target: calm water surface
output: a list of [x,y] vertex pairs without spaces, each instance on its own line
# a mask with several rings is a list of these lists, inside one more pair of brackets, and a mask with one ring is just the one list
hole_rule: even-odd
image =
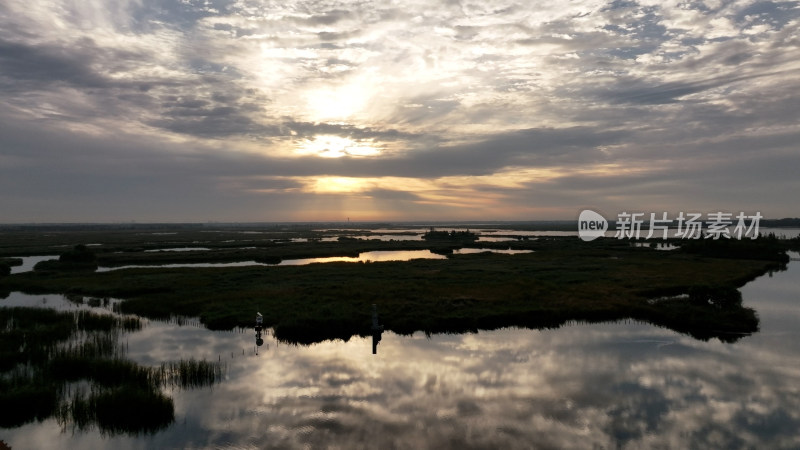
[[[429,250],[390,250],[388,251],[372,251],[360,253],[358,257],[327,257],[292,259],[286,259],[277,264],[266,264],[253,261],[244,261],[228,263],[185,263],[150,265],[132,265],[116,267],[98,267],[97,272],[134,268],[166,268],[237,267],[259,265],[267,266],[276,265],[284,266],[291,265],[305,265],[315,263],[342,262],[371,262],[394,261],[407,261],[415,259],[446,259],[446,256],[434,253]],[[508,254],[533,253],[529,250],[475,249],[464,248],[453,252],[455,254],[465,254],[485,252]],[[33,270],[31,265],[27,270]]]
[[[402,336],[385,332],[374,356],[371,337],[301,346],[281,344],[268,335],[262,347],[256,347],[253,331],[211,332],[192,322],[185,326],[152,321],[142,331],[126,335],[130,358],[142,363],[156,365],[162,361],[194,357],[227,362],[227,379],[214,388],[168,392],[175,400],[176,422],[169,428],[152,436],[112,436],[64,431],[52,420],[0,431],[0,438],[14,448],[301,448],[456,448],[479,447],[502,448],[800,448],[800,288],[800,262],[791,262],[788,270],[759,278],[742,289],[745,303],[760,312],[761,331],[736,343],[705,342],[641,323],[575,324],[555,330],[506,329],[462,335]],[[37,303],[60,304],[60,296],[26,296],[14,293],[0,304]]]
[[54,255],[52,256],[33,256],[19,257],[23,261],[22,265],[16,266],[11,266],[11,274],[21,273],[23,272],[32,271],[34,266],[39,262],[44,261],[55,259],[59,259],[59,255]]

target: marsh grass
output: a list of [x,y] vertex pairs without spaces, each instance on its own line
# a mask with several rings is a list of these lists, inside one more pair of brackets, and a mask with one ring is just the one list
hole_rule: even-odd
[[[175,316],[198,317],[209,329],[227,329],[251,325],[254,310],[264,313],[264,325],[273,327],[278,340],[299,343],[311,343],[329,339],[348,339],[354,335],[369,336],[371,303],[378,304],[386,329],[405,334],[420,331],[431,333],[471,331],[511,326],[534,328],[557,327],[571,320],[594,322],[628,319],[644,320],[706,339],[733,330],[746,334],[758,331],[758,320],[753,310],[742,305],[725,311],[700,305],[677,305],[648,302],[655,297],[687,294],[694,286],[734,289],[768,271],[785,268],[785,252],[772,241],[759,240],[737,244],[708,242],[698,249],[661,252],[648,247],[632,247],[627,240],[601,239],[587,243],[575,238],[544,238],[507,243],[481,243],[481,246],[536,250],[530,254],[502,255],[487,253],[453,255],[441,260],[419,260],[372,263],[330,263],[301,266],[212,268],[136,269],[98,273],[24,273],[0,279],[0,290],[18,290],[31,293],[63,292],[75,295],[125,298],[117,310],[153,318],[168,319]],[[314,243],[297,247],[296,252],[310,251],[317,244],[323,252],[336,243]],[[767,250],[752,252],[761,244]],[[348,243],[339,252],[354,248]]]
[[[161,393],[164,387],[196,388],[210,385],[222,380],[225,366],[220,363],[190,360],[166,363],[158,367],[145,367],[126,359],[124,348],[119,342],[120,333],[141,328],[141,321],[135,317],[122,317],[85,311],[58,312],[39,308],[0,308],[0,423],[1,427],[13,427],[54,416],[64,428],[83,430],[96,426],[102,433],[151,433],[167,426],[173,422],[174,410],[172,399]],[[80,387],[88,382],[89,389],[71,387],[77,382]]]
[[[113,309],[161,320],[176,316],[198,317],[209,329],[226,329],[251,325],[253,311],[262,311],[266,325],[274,328],[277,339],[303,344],[370,333],[370,304],[378,304],[387,330],[405,334],[415,332],[454,332],[511,326],[536,328],[560,326],[570,320],[595,322],[631,318],[678,329],[695,336],[708,336],[707,330],[757,331],[756,313],[745,306],[733,305],[724,312],[698,304],[682,305],[649,302],[653,297],[683,295],[701,285],[716,290],[735,289],[761,274],[785,267],[787,242],[768,239],[737,241],[666,241],[681,246],[677,251],[659,252],[647,246],[632,246],[628,240],[604,239],[586,243],[574,237],[545,237],[507,242],[482,242],[473,244],[485,248],[531,250],[535,253],[514,255],[478,254],[452,254],[451,250],[472,244],[416,241],[389,241],[344,239],[339,242],[282,243],[288,229],[320,237],[309,228],[276,228],[246,235],[248,241],[235,229],[206,234],[196,227],[179,228],[167,237],[119,231],[94,234],[93,242],[110,242],[96,250],[101,265],[156,264],[187,262],[220,262],[259,259],[354,255],[362,251],[429,249],[448,255],[448,259],[371,263],[332,263],[279,267],[178,268],[130,269],[100,273],[72,272],[22,273],[0,279],[0,292],[17,291],[32,293],[64,293],[77,297],[114,297],[127,299]],[[200,252],[143,252],[151,246],[200,245],[213,249]],[[92,230],[64,234],[61,239],[91,236]],[[693,317],[685,320],[673,317],[677,309]],[[112,246],[124,241],[126,248]]]
[[9,267],[13,267],[20,266],[24,263],[22,258],[0,258],[0,265],[4,265]]
[[5,276],[10,275],[12,271],[12,267],[19,266],[23,264],[23,260],[20,258],[0,258],[0,276]]
[[[188,269],[137,269],[100,273],[55,269],[0,277],[0,292],[63,293],[76,303],[98,304],[96,299],[115,297],[128,299],[112,307],[116,311],[181,322],[183,317],[197,317],[212,330],[252,326],[253,313],[260,310],[280,341],[303,343],[370,334],[371,305],[377,303],[385,329],[401,333],[452,333],[504,327],[554,328],[569,324],[631,319],[669,328],[704,340],[716,338],[729,343],[758,330],[759,322],[755,311],[738,301],[736,288],[770,270],[783,270],[786,262],[785,248],[800,248],[800,237],[787,242],[760,239],[741,243],[702,241],[682,244],[679,250],[662,252],[613,239],[599,239],[588,244],[575,238],[544,238],[501,243],[481,242],[480,247],[536,250],[531,254],[513,256],[490,254],[452,255],[452,250],[466,244],[405,241],[386,242],[345,239],[335,243],[311,242],[298,244],[274,241],[286,238],[285,230],[277,227],[245,242],[239,230],[214,233],[213,243],[206,242],[209,235],[196,227],[176,228],[164,233],[153,227],[143,239],[140,230],[85,230],[46,235],[31,230],[0,236],[0,255],[51,254],[53,245],[104,242],[96,257],[102,265],[157,264],[185,262],[274,261],[290,258],[355,255],[362,251],[432,249],[450,256],[445,260],[416,260],[407,262],[314,264],[307,266]],[[47,309],[0,308],[0,426],[16,426],[55,415],[64,427],[85,429],[96,426],[104,433],[148,433],[169,425],[175,416],[172,400],[161,392],[166,387],[185,389],[211,385],[224,379],[225,365],[191,360],[165,363],[158,367],[142,367],[126,359],[118,340],[120,332],[140,329],[139,319],[89,313],[59,313]],[[207,252],[143,252],[150,249],[196,242],[215,250]],[[308,228],[296,231],[310,238],[321,236]],[[74,384],[89,384],[89,389],[69,389]],[[667,295],[673,299],[650,301]]]

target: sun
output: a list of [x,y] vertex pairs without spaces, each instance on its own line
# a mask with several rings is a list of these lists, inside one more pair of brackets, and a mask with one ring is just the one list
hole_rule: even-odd
[[370,186],[374,184],[373,180],[368,180],[351,177],[319,177],[314,180],[312,187],[313,191],[319,193],[355,193],[364,191]]
[[355,115],[362,112],[367,107],[369,95],[365,86],[357,83],[353,83],[335,88],[324,88],[312,90],[306,93],[305,96],[307,111],[314,121],[338,121],[350,119]]
[[363,157],[374,156],[380,154],[380,150],[376,145],[373,140],[354,140],[350,138],[333,135],[317,135],[310,139],[305,139],[299,142],[297,146],[296,152],[301,155],[310,155],[328,158],[338,158],[346,156],[359,157]]

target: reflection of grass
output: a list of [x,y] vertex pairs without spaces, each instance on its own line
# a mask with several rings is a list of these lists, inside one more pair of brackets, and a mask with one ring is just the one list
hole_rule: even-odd
[[53,415],[58,406],[59,400],[58,391],[36,379],[32,379],[17,375],[0,381],[0,427],[16,427],[34,420],[41,421]]
[[[120,330],[136,330],[142,326],[137,318],[121,317],[84,311],[64,312],[34,308],[0,308],[0,427],[18,426],[33,420],[42,420],[55,415],[63,425],[70,423],[79,430],[94,426],[107,433],[129,433],[152,432],[170,424],[173,419],[173,403],[160,391],[163,386],[197,387],[211,384],[221,379],[222,369],[220,364],[192,360],[166,364],[158,368],[144,367],[125,359],[119,340]],[[87,394],[82,388],[70,392],[68,382],[89,381],[91,388]],[[165,373],[171,376],[184,377],[190,381],[181,383],[171,380]]]
[[255,311],[262,311],[267,326],[274,326],[277,337],[299,343],[369,334],[371,303],[377,303],[386,328],[400,333],[461,331],[508,326],[556,327],[570,320],[597,321],[637,318],[685,332],[704,339],[715,336],[728,340],[729,332],[755,332],[759,326],[754,310],[735,305],[722,309],[714,305],[685,302],[648,302],[652,297],[681,295],[696,286],[737,287],[770,269],[780,268],[785,256],[778,247],[751,260],[749,248],[724,248],[725,258],[714,257],[722,250],[711,244],[691,253],[683,251],[660,252],[652,249],[632,247],[628,242],[602,238],[587,244],[573,237],[514,242],[513,247],[531,249],[537,252],[510,256],[486,253],[453,256],[446,260],[415,260],[406,262],[313,264],[307,266],[188,269],[140,269],[99,273],[33,273],[19,274],[0,280],[0,290],[20,290],[28,292],[69,292],[84,295],[120,297],[130,299],[120,305],[123,311],[154,317],[197,316],[210,328],[221,329],[251,325]]
[[78,429],[86,429],[95,424],[105,433],[113,434],[128,433],[155,432],[170,424],[174,419],[174,408],[172,400],[156,389],[144,388],[123,384],[118,387],[96,391],[86,395],[80,390],[76,390],[74,395],[57,410],[57,417],[62,424],[71,423]]
[[191,359],[189,360],[181,360],[176,362],[162,363],[158,373],[162,383],[169,386],[176,386],[184,388],[200,387],[210,385],[215,383],[222,379],[223,375],[223,366],[218,363],[208,362],[204,360],[198,361]]

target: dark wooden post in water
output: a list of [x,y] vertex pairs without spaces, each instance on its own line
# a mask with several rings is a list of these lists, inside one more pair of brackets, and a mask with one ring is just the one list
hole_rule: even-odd
[[377,354],[377,346],[381,339],[382,332],[385,326],[379,324],[377,309],[377,305],[372,303],[372,324],[371,328],[372,332],[372,354]]

